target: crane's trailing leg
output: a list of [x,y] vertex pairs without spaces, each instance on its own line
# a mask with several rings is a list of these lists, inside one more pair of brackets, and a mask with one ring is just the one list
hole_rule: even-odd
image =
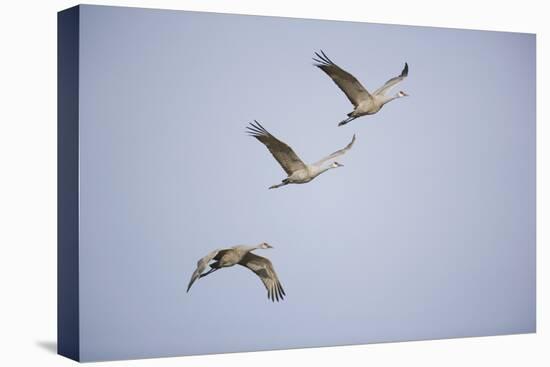
[[289,182],[288,179],[284,179],[281,184],[278,184],[270,186],[269,189],[273,189],[281,187],[286,185],[290,183]]
[[219,268],[213,268],[207,272],[200,275],[199,278],[205,277],[206,276],[216,271],[217,270],[221,269]]
[[342,126],[352,121],[358,117],[350,116],[349,117],[342,121],[338,123],[338,126]]

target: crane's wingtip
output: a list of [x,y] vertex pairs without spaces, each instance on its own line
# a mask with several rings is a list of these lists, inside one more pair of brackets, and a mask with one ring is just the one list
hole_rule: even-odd
[[353,134],[351,142],[350,142],[346,148],[349,149],[351,149],[354,144],[356,140],[356,134]]
[[406,62],[405,61],[405,65],[402,71],[401,76],[404,77],[408,76],[408,63]]
[[323,50],[320,50],[320,53],[316,51],[314,51],[314,53],[317,58],[317,60],[314,56],[313,60],[319,63],[319,65],[314,64],[314,65],[319,67],[326,66],[333,64],[334,64],[328,57],[324,52]]

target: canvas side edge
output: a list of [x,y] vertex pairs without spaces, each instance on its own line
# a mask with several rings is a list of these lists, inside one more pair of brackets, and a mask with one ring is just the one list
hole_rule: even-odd
[[57,354],[80,361],[79,314],[79,155],[79,19],[80,10],[78,6],[58,12],[57,56],[57,180],[57,286]]

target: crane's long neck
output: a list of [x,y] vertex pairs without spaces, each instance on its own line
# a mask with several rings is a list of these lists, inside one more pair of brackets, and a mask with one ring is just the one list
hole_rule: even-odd
[[258,249],[262,248],[262,243],[260,243],[260,244],[252,246],[242,246],[242,248],[244,251],[245,252],[250,252],[255,250]]
[[391,96],[385,96],[385,95],[380,97],[382,102],[381,101],[382,105],[383,105],[395,99],[401,98],[402,97],[406,95],[401,93],[403,92],[399,92]]
[[381,104],[383,105],[395,99],[399,98],[399,95],[397,94],[390,96],[383,96],[381,99]]
[[327,165],[323,166],[310,168],[312,171],[312,176],[316,177],[321,174],[333,168],[335,168],[330,165]]

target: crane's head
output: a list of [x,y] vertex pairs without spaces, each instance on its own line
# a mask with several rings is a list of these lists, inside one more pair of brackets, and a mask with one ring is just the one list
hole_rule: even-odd
[[263,249],[267,249],[272,248],[274,247],[269,244],[265,242],[264,242],[260,244],[259,248]]
[[345,165],[338,163],[340,162],[336,162],[336,161],[332,163],[330,167],[331,168],[335,168],[342,167]]
[[399,98],[409,96],[408,94],[403,91],[399,91],[397,94],[398,99]]

